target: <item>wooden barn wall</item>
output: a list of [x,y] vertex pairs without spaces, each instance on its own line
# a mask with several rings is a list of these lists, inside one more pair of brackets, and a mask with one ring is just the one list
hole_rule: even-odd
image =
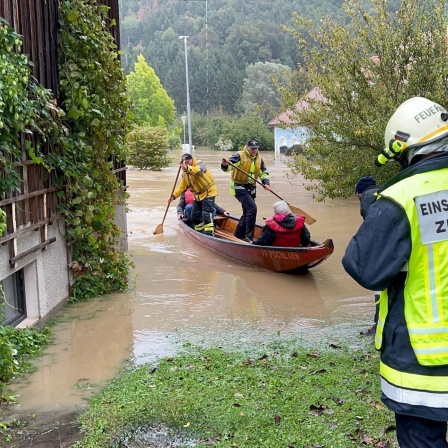
[[[57,97],[59,76],[58,69],[58,54],[57,43],[59,23],[59,9],[60,0],[0,0],[0,14],[16,32],[22,36],[23,45],[22,52],[27,55],[33,64],[33,76]],[[23,150],[23,164],[18,169],[23,181],[20,192],[9,192],[4,196],[0,198],[0,206],[7,214],[7,230],[0,238],[0,246],[9,243],[12,259],[17,256],[12,249],[14,239],[27,231],[38,230],[58,219],[56,190],[53,181],[53,175],[48,173],[42,165],[37,165],[27,159],[25,150]],[[119,48],[120,41],[118,0],[98,0],[96,1],[109,7],[109,19],[114,19],[117,24],[110,29]],[[126,187],[126,168],[123,162],[113,157],[114,172]],[[51,151],[47,146],[44,151]]]
[[[7,20],[10,26],[23,37],[23,52],[29,56],[34,65],[33,74],[42,85],[56,93],[58,80],[57,36],[58,28],[58,7],[60,0],[0,0],[0,16]],[[115,19],[116,25],[111,30],[118,47],[120,44],[118,0],[97,0],[98,3],[103,4],[109,7],[109,19]]]

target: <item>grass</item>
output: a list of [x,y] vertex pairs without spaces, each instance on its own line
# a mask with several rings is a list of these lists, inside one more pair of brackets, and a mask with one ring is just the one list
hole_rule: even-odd
[[92,399],[89,410],[79,417],[84,436],[74,447],[119,447],[137,431],[151,433],[157,428],[166,428],[180,440],[193,440],[195,444],[168,444],[162,446],[266,447],[280,448],[309,447],[341,448],[367,446],[380,448],[397,447],[394,431],[394,415],[379,401],[380,393],[378,366],[378,355],[373,348],[354,349],[331,345],[315,350],[300,346],[298,342],[285,341],[270,344],[251,352],[230,352],[216,348],[200,349],[190,348],[178,356],[163,359],[156,365],[145,365],[127,370],[108,385],[103,392]]

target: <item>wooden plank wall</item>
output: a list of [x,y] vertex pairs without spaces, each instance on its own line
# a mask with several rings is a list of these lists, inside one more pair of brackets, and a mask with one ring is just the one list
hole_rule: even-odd
[[[58,59],[57,36],[59,24],[59,14],[58,7],[60,0],[0,0],[0,16],[4,18],[15,31],[22,36],[23,43],[22,52],[27,55],[33,64],[33,74],[40,84],[51,90],[57,97],[59,76],[58,69]],[[23,181],[21,192],[8,192],[4,197],[0,197],[0,206],[7,214],[7,230],[0,238],[0,245],[8,244],[12,260],[17,258],[14,248],[15,239],[28,231],[40,229],[44,243],[46,225],[50,224],[59,217],[57,210],[57,197],[52,176],[41,165],[37,165],[26,158],[26,151],[23,150],[23,166],[18,168],[20,174]],[[119,49],[120,38],[119,27],[119,11],[118,0],[98,0],[96,1],[109,7],[109,20],[115,19],[116,25],[110,28]],[[112,157],[114,171],[126,188],[126,168],[123,162]],[[22,148],[25,140],[22,135]],[[48,147],[43,151],[51,151]]]
[[[58,20],[58,5],[60,0],[0,0],[0,16],[7,20],[10,26],[23,37],[23,52],[29,56],[34,65],[33,74],[40,83],[53,92],[57,92],[58,74],[57,42]],[[100,3],[109,7],[109,19],[115,19],[117,25],[110,29],[119,48],[120,44],[118,0],[96,0]]]
[[7,20],[10,26],[23,37],[23,45],[22,52],[28,55],[34,65],[33,70],[33,74],[38,81],[47,88],[55,92],[57,91],[58,76],[57,57],[57,38],[58,16],[58,0],[0,0],[0,16]]

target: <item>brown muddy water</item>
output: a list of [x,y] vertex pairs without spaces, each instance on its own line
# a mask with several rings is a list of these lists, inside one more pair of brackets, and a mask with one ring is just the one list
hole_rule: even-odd
[[[87,398],[96,393],[128,363],[156,362],[160,357],[173,355],[186,344],[211,345],[232,348],[264,343],[277,337],[299,337],[306,343],[313,344],[324,338],[356,345],[364,343],[365,337],[359,335],[359,330],[371,325],[374,311],[373,294],[358,286],[342,269],[341,259],[348,241],[360,224],[359,201],[355,198],[317,203],[305,189],[306,181],[299,177],[287,178],[288,169],[283,160],[275,160],[273,153],[262,153],[271,174],[271,188],[291,204],[304,209],[317,220],[309,229],[315,240],[333,239],[336,249],[330,258],[304,275],[293,275],[274,273],[236,263],[192,242],[180,233],[177,222],[175,204],[171,204],[160,235],[152,233],[162,221],[177,172],[179,153],[173,153],[173,165],[161,172],[128,170],[128,223],[129,251],[135,264],[131,289],[127,292],[69,306],[62,314],[54,328],[55,343],[35,362],[36,372],[10,387],[10,392],[18,396],[19,404],[10,408],[9,413],[25,412],[34,413],[64,410],[83,410],[87,405]],[[205,161],[215,175],[219,192],[216,202],[239,217],[241,211],[239,203],[229,192],[229,174],[219,170],[220,158],[231,154],[205,150],[196,150],[195,156]],[[272,215],[272,205],[278,198],[259,187],[257,191],[258,222]]]

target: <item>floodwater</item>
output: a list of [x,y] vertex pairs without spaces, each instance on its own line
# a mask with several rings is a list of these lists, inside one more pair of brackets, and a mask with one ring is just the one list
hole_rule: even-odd
[[[173,165],[160,172],[128,170],[128,233],[129,251],[135,264],[130,291],[68,306],[53,329],[55,343],[35,362],[36,372],[12,386],[10,392],[17,395],[20,403],[9,411],[34,413],[72,409],[81,410],[87,406],[87,398],[96,393],[128,363],[157,362],[158,358],[175,354],[186,344],[211,345],[231,348],[260,343],[279,337],[298,337],[312,344],[324,338],[356,344],[362,343],[359,331],[372,323],[374,311],[373,294],[357,285],[343,270],[341,260],[347,243],[360,224],[359,201],[355,198],[317,203],[305,188],[306,182],[302,177],[288,178],[285,174],[290,172],[282,159],[275,160],[273,153],[262,153],[271,174],[272,190],[292,205],[302,208],[317,220],[309,229],[315,240],[334,239],[335,250],[330,258],[304,275],[278,274],[236,263],[194,243],[181,233],[178,227],[175,204],[171,204],[164,222],[163,218],[174,183],[181,152],[173,154]],[[194,156],[205,161],[215,175],[219,193],[216,202],[239,217],[241,211],[239,203],[229,192],[229,174],[219,170],[220,158],[232,154],[197,149]],[[279,198],[258,186],[258,222],[272,215],[272,204]],[[153,235],[154,229],[163,222],[163,234]]]

